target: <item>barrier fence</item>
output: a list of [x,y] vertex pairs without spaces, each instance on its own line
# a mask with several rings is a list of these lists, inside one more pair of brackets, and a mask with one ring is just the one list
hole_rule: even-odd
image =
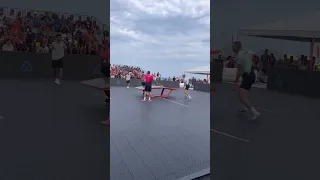
[[[23,52],[0,52],[0,78],[53,78],[53,73],[51,55],[50,53],[43,54],[39,53]],[[63,79],[68,80],[85,80],[90,78],[94,76],[98,77],[100,73],[101,56],[83,55],[68,55],[64,57]]]
[[205,92],[210,92],[210,84],[195,83],[194,84],[194,90]]
[[[110,81],[110,85],[113,86],[127,86],[126,81],[125,79],[121,78],[111,78]],[[179,88],[180,82],[178,81],[158,81],[159,83],[160,84],[166,87],[175,88]],[[138,79],[131,79],[130,82],[130,86],[132,87],[136,87],[141,86],[142,80]]]
[[223,68],[224,66],[223,61],[219,60],[215,60],[215,59],[210,62],[210,71],[211,73],[210,78],[210,82],[222,82],[223,78]]
[[295,94],[306,96],[316,97],[320,97],[320,72],[312,72],[300,71],[289,69],[278,68],[274,68],[269,71],[267,86],[268,91],[269,90],[273,90],[286,93]]

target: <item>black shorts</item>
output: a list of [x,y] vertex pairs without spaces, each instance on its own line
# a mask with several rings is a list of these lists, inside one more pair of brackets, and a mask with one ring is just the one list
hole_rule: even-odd
[[145,82],[141,82],[141,85],[144,86],[147,84]]
[[151,92],[152,90],[152,84],[146,84],[145,87],[145,92]]
[[63,68],[63,58],[56,60],[52,60],[52,68],[56,69],[57,68]]
[[129,84],[130,82],[130,80],[126,80],[126,83]]
[[242,76],[242,81],[240,87],[241,89],[250,90],[255,81],[255,79],[256,77],[254,72],[253,71],[250,73],[244,73]]
[[185,87],[185,90],[189,90],[190,86],[188,83]]

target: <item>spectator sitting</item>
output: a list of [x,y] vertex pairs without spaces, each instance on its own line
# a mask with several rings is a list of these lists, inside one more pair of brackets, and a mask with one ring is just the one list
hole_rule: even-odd
[[49,52],[49,48],[46,44],[42,43],[39,47],[36,48],[38,49],[36,49],[38,53],[48,53]]

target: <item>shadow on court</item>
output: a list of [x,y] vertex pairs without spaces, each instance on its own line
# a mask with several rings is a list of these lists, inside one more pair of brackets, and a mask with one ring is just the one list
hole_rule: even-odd
[[[320,131],[318,131],[320,111],[317,109],[320,105],[320,100],[303,97],[294,96],[260,89],[252,89],[249,96],[254,106],[256,106],[261,113],[261,117],[257,123],[250,120],[252,113],[241,114],[237,111],[240,106],[236,93],[232,91],[232,84],[216,84],[217,91],[211,95],[211,130],[211,150],[211,158],[212,162],[211,171],[211,177],[215,179],[231,180],[235,179],[256,180],[285,179],[312,179],[319,176],[315,165],[319,159],[319,154],[320,146],[318,142],[318,137],[320,137]],[[250,141],[249,143],[235,138],[241,138]]]

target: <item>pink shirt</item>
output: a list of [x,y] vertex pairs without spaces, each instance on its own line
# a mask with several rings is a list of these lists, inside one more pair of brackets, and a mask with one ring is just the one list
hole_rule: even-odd
[[153,78],[154,77],[149,74],[147,74],[144,78],[145,82],[148,83],[152,83],[153,79]]

